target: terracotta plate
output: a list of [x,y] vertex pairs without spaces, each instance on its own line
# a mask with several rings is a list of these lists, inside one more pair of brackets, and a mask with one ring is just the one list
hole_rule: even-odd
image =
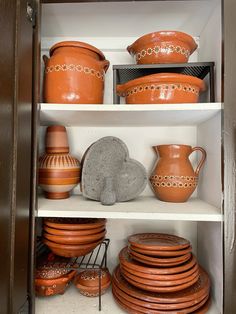
[[147,250],[130,245],[129,248],[131,251],[135,251],[135,252],[143,254],[143,255],[161,257],[171,257],[182,256],[187,254],[191,252],[192,251],[192,247],[190,246],[184,249],[180,250],[175,250],[177,251],[171,250],[173,251],[161,250]]
[[136,287],[130,284],[125,280],[121,274],[120,268],[118,265],[113,274],[113,282],[117,286],[123,291],[127,294],[136,298],[142,300],[146,302],[157,303],[166,303],[170,304],[177,303],[192,301],[204,295],[209,293],[210,285],[210,281],[208,275],[201,267],[200,272],[200,276],[197,282],[192,286],[188,288],[178,292],[170,293],[165,293],[165,294],[154,292],[147,292]]
[[143,278],[154,280],[177,280],[185,278],[191,275],[195,274],[199,271],[199,267],[198,264],[195,264],[192,268],[184,272],[182,272],[178,274],[172,274],[168,275],[162,274],[161,275],[149,274],[137,271],[138,270],[134,270],[122,265],[121,267],[127,271],[138,277]]
[[104,225],[103,225],[100,227],[91,229],[79,230],[67,230],[51,228],[45,225],[43,227],[44,231],[50,234],[55,235],[73,236],[82,236],[95,234],[103,231],[104,229]]
[[[163,310],[153,310],[147,309],[141,306],[139,306],[126,300],[126,299],[120,296],[114,288],[113,290],[113,295],[117,301],[118,300],[122,305],[123,303],[126,307],[131,309],[132,310],[137,311],[141,313],[147,314],[176,314],[176,310],[173,311],[168,309],[168,305],[165,306],[167,306],[166,310],[162,311]],[[196,310],[200,308],[207,302],[208,296],[199,303],[198,304],[188,308],[189,309],[181,309],[179,312],[182,314],[195,313]]]
[[190,307],[195,305],[199,303],[208,296],[208,292],[204,294],[198,298],[195,299],[187,302],[172,304],[153,303],[144,301],[136,298],[129,295],[123,291],[116,285],[115,281],[113,281],[113,288],[117,293],[119,295],[128,301],[128,302],[133,303],[137,305],[142,306],[148,309],[161,310],[167,310],[165,309],[172,310],[178,310]]
[[126,278],[130,278],[130,279],[142,284],[144,284],[148,286],[159,287],[171,287],[181,285],[193,280],[194,279],[197,277],[199,277],[199,270],[193,274],[187,277],[175,280],[158,280],[148,279],[144,277],[139,277],[134,274],[129,272],[125,269],[121,267],[121,271],[122,275]]
[[190,246],[190,242],[187,240],[183,238],[174,235],[158,233],[143,233],[139,234],[136,234],[129,237],[128,240],[131,245],[145,250],[154,250],[156,251],[165,250],[169,251],[174,250],[174,251],[179,250],[186,248]]
[[120,264],[121,262],[122,266],[126,266],[130,269],[139,271],[140,272],[151,274],[177,274],[188,270],[192,268],[197,262],[195,257],[193,254],[190,260],[179,266],[173,267],[158,268],[158,267],[145,266],[142,264],[134,260],[129,256],[127,247],[124,247],[119,254]]
[[45,219],[44,220],[44,224],[52,228],[67,230],[81,230],[98,228],[105,225],[106,223],[106,219],[86,218],[47,218]]
[[184,255],[177,257],[171,258],[173,257],[167,258],[163,258],[152,257],[141,254],[134,251],[130,251],[129,253],[132,258],[144,264],[148,265],[164,267],[171,266],[176,266],[182,264],[187,261],[191,258],[191,253],[188,253]]
[[[125,279],[131,284],[141,289],[148,291],[165,293],[166,292],[175,292],[183,290],[191,286],[197,282],[199,278],[199,274],[190,281],[176,286],[169,286],[165,287],[161,286],[148,285],[143,283],[138,282],[125,275]],[[137,278],[139,278],[138,276]]]
[[88,244],[99,240],[103,238],[104,238],[105,234],[106,234],[106,230],[103,230],[103,232],[97,234],[82,236],[68,236],[52,235],[45,232],[43,234],[44,238],[45,238],[56,243],[63,244]]

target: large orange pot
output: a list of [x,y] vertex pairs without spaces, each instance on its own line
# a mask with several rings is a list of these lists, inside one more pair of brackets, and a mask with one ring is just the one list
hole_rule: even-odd
[[72,41],[66,41],[55,44],[50,50],[50,58],[45,56],[43,57],[45,64],[44,89],[44,101],[50,103],[100,104],[103,104],[104,82],[105,73],[109,66],[109,61],[105,59],[104,54],[99,50],[93,46],[82,42]]
[[143,36],[138,39],[131,45],[127,47],[128,52],[135,57],[137,63],[140,64],[173,63],[184,63],[188,62],[189,56],[197,49],[197,45],[193,38],[189,35],[185,33],[177,31],[162,31],[158,32],[154,32]]
[[200,92],[205,90],[205,82],[199,78],[187,75],[172,73],[159,73],[141,77],[127,82],[121,85],[117,85],[117,95],[125,97],[127,104],[152,104],[175,103],[196,103],[198,100]]

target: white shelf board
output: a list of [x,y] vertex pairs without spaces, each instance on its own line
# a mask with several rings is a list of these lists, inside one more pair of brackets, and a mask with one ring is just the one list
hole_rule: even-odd
[[173,220],[196,221],[213,221],[217,222],[222,221],[223,217],[219,208],[213,206],[196,198],[191,198],[187,203],[172,203],[162,202],[158,200],[153,196],[141,196],[133,201],[118,203],[112,206],[104,206],[99,202],[89,200],[80,195],[72,195],[70,198],[62,200],[50,200],[43,197],[44,196],[39,197],[37,216],[40,217],[90,217],[99,218],[122,219],[142,219]]
[[108,104],[98,105],[76,104],[55,104],[41,103],[40,108],[40,115],[41,125],[45,126],[55,124],[62,124],[66,126],[86,126],[90,125],[103,126],[112,126],[116,125],[133,126],[137,125],[142,126],[185,126],[201,124],[214,116],[222,109],[222,103],[200,103],[178,104],[170,104],[148,105],[144,104],[136,105],[112,105]]
[[[82,296],[72,284],[67,290],[64,295],[59,295],[48,297],[36,297],[36,314],[72,314],[80,313],[95,314],[123,314],[127,313],[120,308],[116,303],[112,296],[111,289],[106,293],[102,296],[102,309],[99,313],[98,306],[98,298],[90,298]],[[207,314],[221,314],[213,301]]]

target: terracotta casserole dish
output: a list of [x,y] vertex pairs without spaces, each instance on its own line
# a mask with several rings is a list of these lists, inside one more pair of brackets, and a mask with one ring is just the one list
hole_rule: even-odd
[[125,84],[117,85],[117,94],[120,96],[125,97],[126,104],[154,104],[177,103],[194,103],[198,102],[200,92],[204,91],[206,89],[204,81],[196,77],[182,74],[172,73],[159,73],[141,77],[127,82]]

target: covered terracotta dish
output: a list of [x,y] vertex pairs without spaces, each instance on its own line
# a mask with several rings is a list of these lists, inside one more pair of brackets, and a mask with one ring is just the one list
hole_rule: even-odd
[[204,81],[196,77],[182,74],[172,73],[159,73],[141,77],[127,82],[125,84],[117,85],[117,94],[120,96],[125,97],[126,104],[153,104],[176,103],[194,103],[198,102],[200,92],[204,91],[206,87]]
[[138,39],[131,45],[127,47],[128,52],[135,57],[137,64],[147,64],[170,63],[184,63],[188,62],[189,56],[197,49],[197,45],[194,39],[189,35],[185,33],[177,31],[161,31],[147,34],[143,36]]
[[74,283],[77,288],[78,288],[79,292],[85,296],[90,297],[95,297],[99,295],[99,280],[101,280],[101,294],[104,294],[106,290],[107,290],[111,283],[111,276],[108,269],[107,268],[101,270],[97,269],[92,269],[84,271],[77,275],[78,276],[74,279]]

